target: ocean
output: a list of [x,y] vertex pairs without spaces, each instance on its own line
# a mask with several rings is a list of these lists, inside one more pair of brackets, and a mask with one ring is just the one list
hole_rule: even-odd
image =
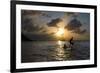
[[[73,45],[69,45],[71,44],[67,41],[22,41],[21,44],[21,61],[22,63],[35,62],[44,62],[59,61],[64,61],[79,60],[85,60],[90,59],[90,41],[73,41]],[[63,46],[65,45],[66,47]]]

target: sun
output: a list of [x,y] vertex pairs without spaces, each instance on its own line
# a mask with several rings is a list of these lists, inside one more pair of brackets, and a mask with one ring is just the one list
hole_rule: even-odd
[[62,27],[57,28],[57,31],[55,33],[55,37],[59,40],[65,40],[69,39],[71,35],[69,31],[66,29]]
[[64,28],[58,28],[58,32],[57,30],[56,34],[58,37],[62,37],[63,36],[65,31]]

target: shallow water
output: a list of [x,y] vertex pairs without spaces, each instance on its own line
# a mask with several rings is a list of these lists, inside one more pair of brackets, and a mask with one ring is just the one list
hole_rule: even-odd
[[[22,41],[21,50],[21,60],[22,58],[21,62],[25,63],[26,62],[41,62],[56,61],[63,61],[78,60],[85,60],[90,58],[90,45],[89,41],[74,41],[74,45],[72,47],[68,47],[70,46],[69,42],[65,41],[67,42],[63,41]],[[65,43],[67,47],[65,48],[63,47],[64,45]]]

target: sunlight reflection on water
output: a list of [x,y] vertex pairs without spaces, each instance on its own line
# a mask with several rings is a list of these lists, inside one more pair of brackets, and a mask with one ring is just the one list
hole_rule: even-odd
[[71,54],[69,50],[68,51],[64,51],[68,48],[64,48],[64,44],[66,44],[65,41],[57,41],[57,48],[55,48],[55,49],[52,55],[53,55],[56,60],[62,60],[60,61],[65,60],[66,60],[70,57],[70,53]]

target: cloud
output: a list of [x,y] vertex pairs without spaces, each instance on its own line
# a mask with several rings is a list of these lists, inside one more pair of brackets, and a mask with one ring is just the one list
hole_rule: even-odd
[[48,26],[53,27],[57,27],[57,24],[63,20],[59,18],[56,19],[53,19],[51,22],[47,23]]
[[50,35],[54,33],[48,33],[50,34],[46,33],[48,31],[45,29],[46,28],[40,25],[36,25],[33,21],[32,18],[26,17],[25,16],[22,20],[22,26],[21,27],[23,31],[22,32],[22,40],[27,40],[25,41],[30,40],[54,40],[56,39],[52,36],[54,35]]
[[51,17],[49,15],[45,13],[40,11],[30,10],[23,10],[21,11],[22,15],[26,16],[24,15],[41,15],[47,17]]
[[73,32],[73,33],[82,34],[86,32],[86,29],[81,30],[83,29],[79,28],[82,27],[82,23],[78,20],[74,18],[74,19],[69,22],[65,27],[66,29]]
[[[22,30],[28,31],[27,32],[35,32],[36,31],[36,32],[40,32],[41,31],[42,32],[42,30],[44,30],[45,27],[44,26],[47,23],[41,19],[39,19],[39,17],[41,14],[42,16],[50,17],[45,12],[41,12],[41,11],[35,11],[35,10],[23,10],[21,11],[21,27],[22,27]],[[41,23],[42,23],[42,24]],[[41,24],[41,25],[40,24]],[[43,25],[43,26],[42,25]]]
[[38,32],[42,30],[43,28],[43,27],[35,24],[32,20],[33,19],[26,17],[28,18],[23,18],[22,21],[22,27],[21,25],[22,29],[23,30],[24,30],[28,32],[36,32],[34,31]]
[[83,30],[79,28],[74,30],[71,32],[79,34],[83,34],[88,30],[84,29]]
[[68,16],[72,16],[76,13],[72,12],[66,12],[64,13]]
[[21,11],[23,15],[32,15],[41,14],[41,12],[39,11],[27,10],[23,10]]
[[67,24],[65,28],[67,28],[69,30],[74,30],[82,26],[82,23],[76,19],[71,20],[68,24]]
[[73,18],[78,16],[80,14],[77,12],[66,12],[64,13],[68,16],[66,17],[70,16],[68,17],[73,17]]

